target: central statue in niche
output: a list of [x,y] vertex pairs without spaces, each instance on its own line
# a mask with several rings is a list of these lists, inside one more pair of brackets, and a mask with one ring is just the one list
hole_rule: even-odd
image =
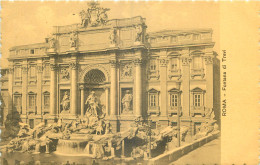
[[94,91],[92,91],[86,100],[85,105],[86,103],[87,110],[85,114],[86,115],[88,113],[92,114],[93,116],[97,116],[101,114],[102,112],[102,108],[98,101],[98,97],[97,99],[96,95]]

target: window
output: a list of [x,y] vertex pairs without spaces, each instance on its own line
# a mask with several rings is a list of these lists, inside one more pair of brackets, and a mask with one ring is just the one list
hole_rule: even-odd
[[174,58],[172,58],[171,61],[171,70],[177,70],[178,68],[178,58],[176,57]]
[[34,108],[35,106],[35,96],[33,95],[29,95],[29,108]]
[[201,94],[194,94],[194,106],[196,107],[200,107],[202,104],[201,99],[201,97],[202,99]]
[[45,78],[49,78],[50,76],[50,64],[45,64],[44,71],[44,76]]
[[154,108],[159,107],[159,91],[155,90],[156,89],[152,89],[148,91],[148,100],[149,106],[150,108]]
[[155,67],[157,66],[156,61],[157,60],[154,59],[150,60],[150,70],[152,71],[156,71],[157,68]]
[[178,94],[172,94],[171,93],[170,98],[171,96],[170,103],[172,107],[177,107],[178,105]]
[[150,102],[149,106],[152,107],[156,107],[156,94],[152,93],[149,95],[150,100],[149,98]]
[[30,66],[30,78],[35,78],[36,76],[36,66]]
[[44,109],[49,109],[50,105],[50,93],[47,91],[46,90],[43,94],[43,101]]
[[28,100],[29,112],[34,112],[36,109],[36,94],[32,92],[29,92],[28,95]]
[[14,70],[15,74],[14,72],[15,76],[15,79],[20,79],[21,77],[21,71],[22,71],[20,66],[15,66]]
[[200,56],[197,56],[193,57],[193,68],[196,69],[201,69],[202,67],[202,58]]
[[204,95],[205,91],[197,87],[198,88],[196,88],[192,90],[193,98],[193,106],[196,107],[203,107],[204,105]]
[[14,106],[15,110],[19,112],[20,114],[22,109],[22,104],[21,100],[22,98],[21,97],[22,95],[16,92],[15,94],[14,92]]

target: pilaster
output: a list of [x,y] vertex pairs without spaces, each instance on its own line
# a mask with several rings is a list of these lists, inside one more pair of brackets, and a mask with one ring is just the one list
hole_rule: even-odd
[[37,64],[37,115],[43,114],[42,113],[42,74],[43,72],[42,59],[38,59]]
[[111,108],[111,113],[110,117],[114,118],[117,114],[118,116],[117,107],[117,101],[118,99],[117,92],[118,94],[117,89],[117,67],[116,69],[117,63],[116,59],[112,59],[114,60],[110,60],[111,76],[111,89],[110,94],[111,98],[110,96]]
[[169,61],[166,57],[162,57],[159,59],[160,73],[160,79],[161,93],[160,91],[161,95],[161,101],[160,110],[161,114],[160,117],[163,118],[167,117],[168,115],[168,101],[167,97],[168,93],[167,88],[167,69],[168,61]]
[[213,57],[213,52],[210,52],[206,53],[204,58],[206,66],[206,97],[205,101],[206,100],[205,104],[206,108],[208,108],[212,109],[213,107],[213,61],[214,55]]
[[14,68],[11,61],[9,61],[10,65],[9,63],[9,68],[8,83],[8,91],[9,95],[8,102],[8,112],[9,114],[12,113],[13,109],[13,82]]
[[71,62],[72,61],[70,64],[72,72],[71,70],[71,114],[76,116],[77,114],[77,95],[78,97],[77,92],[77,70],[78,66],[77,62],[77,58],[76,54],[73,54],[71,58]]
[[135,114],[137,117],[142,116],[143,112],[142,111],[142,101],[143,103],[142,98],[143,93],[142,90],[143,90],[142,87],[142,67],[143,59],[139,57],[140,58],[136,58],[134,59],[135,69],[135,98],[136,96],[135,102],[136,100],[135,107],[136,105],[135,110]]
[[81,112],[80,113],[82,118],[84,115],[85,102],[84,93],[84,89],[85,89],[84,85],[80,85],[80,90],[81,104],[80,102],[81,108]]
[[27,60],[25,60],[24,62],[23,60],[22,69],[22,115],[26,115],[27,113],[27,93],[28,77],[28,67]]
[[50,114],[51,116],[55,116],[57,113],[57,69],[58,67],[56,63],[56,57],[54,56],[52,56],[50,62],[51,62],[50,65],[51,70],[50,85]]
[[182,53],[182,58],[181,56],[182,64],[182,89],[183,93],[182,98],[183,117],[189,117],[190,111],[190,63],[191,61],[189,55],[189,51],[188,49],[184,49]]

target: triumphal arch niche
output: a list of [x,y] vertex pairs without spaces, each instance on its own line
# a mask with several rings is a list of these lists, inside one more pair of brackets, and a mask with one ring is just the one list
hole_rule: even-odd
[[109,9],[102,7],[96,2],[89,2],[89,8],[79,12],[82,21],[77,24],[62,26],[54,26],[50,37],[46,38],[44,43],[11,47],[9,61],[8,94],[14,98],[10,101],[9,112],[13,111],[12,106],[21,114],[21,119],[32,126],[44,121],[49,124],[60,118],[65,122],[92,115],[109,120],[114,132],[123,130],[138,118],[145,119],[150,116],[153,127],[175,125],[180,118],[181,124],[189,127],[193,135],[197,127],[219,114],[218,99],[218,92],[214,77],[216,60],[213,50],[212,29],[168,30],[146,33],[146,19],[140,16],[121,19],[108,19]]

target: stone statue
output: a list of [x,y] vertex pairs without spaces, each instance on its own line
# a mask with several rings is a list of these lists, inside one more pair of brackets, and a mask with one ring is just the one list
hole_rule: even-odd
[[88,109],[88,113],[89,111],[92,115],[97,116],[98,114],[98,103],[96,95],[95,97],[95,93],[93,90],[90,95],[88,97],[85,103],[89,107]]
[[83,27],[87,27],[89,23],[90,19],[90,17],[89,13],[83,10],[79,13],[79,14],[81,18],[81,26]]
[[50,49],[51,48],[55,48],[56,44],[56,40],[53,36],[51,37],[50,37],[48,41]]
[[111,9],[105,8],[101,8],[99,12],[100,12],[99,15],[99,21],[101,25],[105,25],[107,23],[108,19],[107,13],[105,13]]
[[68,91],[65,91],[65,93],[61,102],[62,108],[62,109],[66,111],[70,109],[70,98],[68,94]]
[[130,90],[126,90],[126,93],[122,100],[123,106],[123,112],[129,112],[131,109],[131,105],[133,97],[133,96],[130,92]]
[[70,41],[69,39],[70,43],[70,46],[71,48],[75,48],[77,45],[77,34],[74,30],[70,35]]
[[136,35],[135,42],[141,42],[142,40],[142,38],[143,30],[141,25],[139,25],[135,27],[136,29]]
[[111,46],[112,45],[115,45],[116,43],[116,37],[117,33],[116,29],[113,29],[113,30],[110,35],[109,37],[110,41]]

